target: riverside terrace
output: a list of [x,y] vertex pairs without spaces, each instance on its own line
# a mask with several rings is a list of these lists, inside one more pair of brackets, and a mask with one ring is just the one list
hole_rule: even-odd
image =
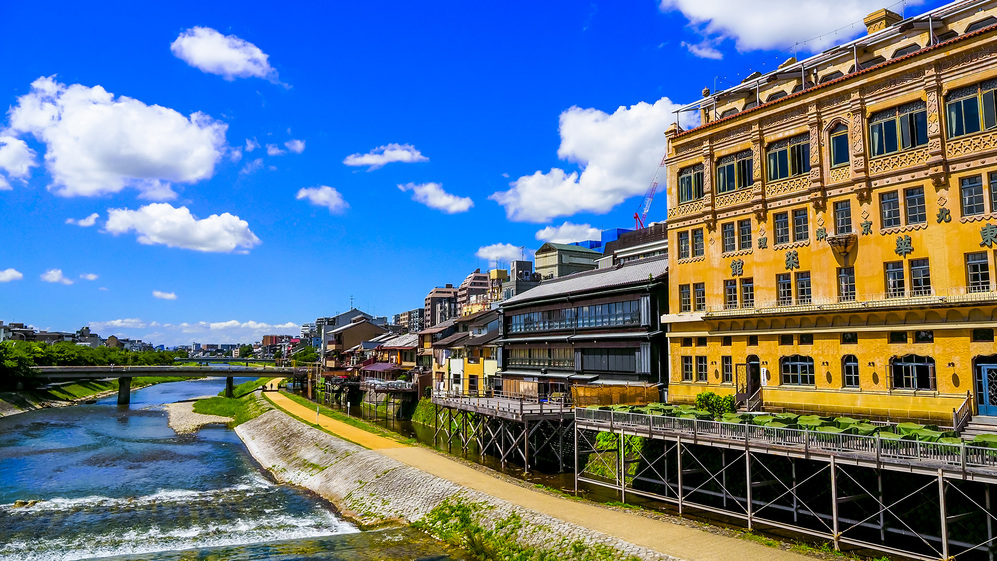
[[628,494],[676,504],[680,514],[691,510],[745,521],[749,529],[776,529],[832,541],[838,550],[844,547],[920,559],[995,559],[997,519],[991,497],[997,490],[997,449],[964,443],[954,444],[710,421],[594,408],[578,408],[575,413],[575,481],[618,490],[624,503]]

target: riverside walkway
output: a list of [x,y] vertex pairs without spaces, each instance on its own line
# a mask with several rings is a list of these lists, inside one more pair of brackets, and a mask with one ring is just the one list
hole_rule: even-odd
[[[523,487],[492,476],[425,448],[408,445],[370,433],[320,414],[318,418],[321,427],[336,435],[407,465],[464,487],[478,491],[528,509],[668,555],[688,561],[729,561],[733,559],[764,559],[770,561],[800,561],[811,558],[792,552],[769,547],[750,541],[716,534],[679,524],[560,497]],[[279,393],[263,392],[267,399],[277,407],[297,417],[311,421],[316,418],[316,410],[298,404]]]

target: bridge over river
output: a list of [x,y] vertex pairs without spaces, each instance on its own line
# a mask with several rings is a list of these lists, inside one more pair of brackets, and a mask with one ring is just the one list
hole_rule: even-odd
[[130,403],[131,383],[133,377],[157,376],[182,377],[190,378],[221,377],[226,378],[226,397],[233,397],[234,377],[243,375],[256,376],[274,375],[279,376],[293,375],[296,371],[304,371],[306,368],[278,367],[255,368],[246,366],[174,366],[170,365],[132,366],[111,365],[109,366],[44,366],[31,368],[35,377],[50,380],[78,380],[115,378],[119,380],[118,405],[126,405]]

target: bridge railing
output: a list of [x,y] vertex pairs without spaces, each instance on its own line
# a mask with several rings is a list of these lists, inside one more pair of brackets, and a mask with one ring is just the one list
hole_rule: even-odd
[[957,444],[887,439],[875,436],[833,433],[801,429],[773,428],[763,426],[661,416],[637,413],[577,408],[575,412],[575,420],[603,426],[611,430],[626,429],[650,434],[678,435],[746,443],[750,445],[802,448],[810,452],[833,454],[855,454],[913,465],[928,461],[956,466],[997,469],[997,449],[974,446],[966,443]]

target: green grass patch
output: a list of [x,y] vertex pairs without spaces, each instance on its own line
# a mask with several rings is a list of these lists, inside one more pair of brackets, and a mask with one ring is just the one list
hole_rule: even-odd
[[[333,419],[373,434],[407,444],[415,443],[414,439],[403,437],[397,433],[382,428],[361,419],[357,419],[309,400],[305,398],[286,391],[280,393],[295,402],[311,409],[318,407],[321,414]],[[312,426],[316,426],[313,419],[301,419]]]
[[769,547],[773,547],[778,548],[781,544],[777,541],[773,539],[748,532],[743,532],[739,537],[743,539],[764,545]]
[[410,421],[428,426],[434,426],[436,422],[436,409],[430,398],[422,398],[418,403]]
[[578,540],[563,538],[556,540],[547,540],[544,547],[534,547],[521,544],[520,540],[535,530],[514,513],[499,521],[491,528],[483,527],[478,519],[487,516],[488,505],[481,503],[472,503],[451,497],[444,501],[413,526],[426,532],[449,544],[460,548],[476,561],[516,560],[521,561],[553,561],[558,560],[581,561],[596,561],[637,560],[634,556],[627,557],[622,551],[600,544],[590,545]]
[[224,391],[218,396],[196,401],[193,408],[196,413],[228,417],[234,419],[228,425],[233,428],[262,414],[272,409],[268,402],[259,398],[252,392],[256,389],[270,381],[274,378],[260,378],[234,387],[233,398],[224,397]]

